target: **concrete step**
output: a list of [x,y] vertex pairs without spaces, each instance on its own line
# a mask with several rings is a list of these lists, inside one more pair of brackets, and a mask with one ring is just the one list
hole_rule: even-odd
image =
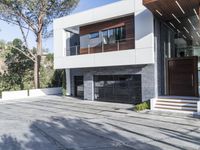
[[189,110],[180,110],[174,109],[160,108],[154,108],[154,110],[161,111],[174,112],[180,113],[184,113],[193,114],[197,112],[195,111],[191,110],[193,111]]
[[193,103],[179,102],[174,102],[162,101],[158,101],[157,100],[156,105],[163,105],[167,106],[165,105],[170,106],[177,106],[190,107],[197,107],[197,103]]
[[196,107],[194,106],[188,106],[190,107],[186,106],[172,105],[161,105],[157,104],[156,103],[155,108],[164,109],[177,110],[192,111],[197,111],[197,105]]
[[157,102],[167,102],[180,103],[192,103],[197,104],[198,101],[196,100],[192,100],[178,99],[163,99],[159,98],[158,100],[157,98]]
[[160,99],[166,99],[179,100],[194,100],[199,101],[200,98],[199,97],[195,97],[183,96],[161,96],[157,98]]
[[198,106],[197,106],[199,99],[200,98],[192,97],[180,97],[176,96],[172,97],[168,97],[164,96],[165,97],[160,97],[154,100],[157,100],[155,101],[154,110],[165,111],[180,112],[184,113],[185,112],[193,113],[197,112]]

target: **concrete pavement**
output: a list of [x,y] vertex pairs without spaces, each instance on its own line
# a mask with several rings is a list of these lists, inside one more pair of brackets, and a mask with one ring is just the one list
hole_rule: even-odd
[[170,150],[200,150],[200,119],[196,118],[188,117],[184,115],[162,113],[156,112],[147,112],[137,113],[132,111],[132,106],[131,105],[96,102],[83,101],[71,98],[67,98],[56,96],[48,96],[29,99],[17,100],[14,102],[0,102],[0,150]]

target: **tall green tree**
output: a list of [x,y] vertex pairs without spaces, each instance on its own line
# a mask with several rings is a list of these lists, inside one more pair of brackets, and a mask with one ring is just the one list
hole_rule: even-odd
[[[32,60],[31,60],[27,57],[18,51],[14,48],[10,48],[8,53],[5,54],[5,63],[7,66],[7,70],[3,77],[4,77],[5,80],[8,79],[7,84],[8,85],[11,87],[22,90],[24,90],[25,86],[24,84],[26,83],[30,83],[31,85],[31,82],[33,79],[31,75],[32,71],[33,73],[33,68],[34,64]],[[12,43],[14,47],[21,49],[22,51],[26,51],[26,47],[24,47],[22,41],[19,39],[14,39]]]
[[13,24],[17,25],[20,29],[23,37],[24,42],[23,40],[24,45],[28,48],[28,44],[27,38],[30,31],[35,35],[35,39],[37,44],[37,49],[36,54],[34,54],[28,49],[24,51],[19,48],[12,45],[12,47],[24,54],[27,57],[34,62],[34,80],[35,88],[39,88],[40,87],[39,76],[39,71],[42,52],[42,38],[50,36],[49,32],[48,27],[53,21],[54,18],[57,18],[68,15],[76,6],[78,4],[79,0],[0,0],[0,19]]

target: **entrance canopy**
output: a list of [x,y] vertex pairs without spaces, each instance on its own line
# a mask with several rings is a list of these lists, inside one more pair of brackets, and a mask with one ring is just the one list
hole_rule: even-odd
[[[159,43],[160,41],[159,48],[162,56],[161,61],[163,65],[163,73],[162,75],[164,80],[163,82],[165,91],[164,94],[167,94],[167,88],[171,86],[176,89],[181,84],[185,89],[189,87],[188,85],[192,85],[191,90],[196,91],[197,89],[197,84],[199,87],[199,94],[200,92],[200,80],[200,0],[143,0],[143,4],[154,14],[155,18],[155,31],[160,34],[154,34],[160,38]],[[171,75],[168,74],[167,68],[165,65],[169,59],[173,59],[177,61],[174,62],[174,67],[177,72],[174,76],[171,83],[169,83]],[[176,68],[181,61],[185,63],[187,58],[197,58],[198,63],[195,68],[190,65],[189,64],[187,68],[179,64],[179,70]],[[182,95],[176,91],[171,95],[177,95],[177,94],[181,96],[187,93],[183,93]],[[194,68],[192,73],[190,75],[190,68]],[[182,83],[186,82],[189,84],[184,86]],[[198,70],[198,80],[196,79],[197,75],[196,75]],[[183,81],[178,80],[182,77]],[[190,96],[193,94],[188,94],[186,95]],[[184,58],[184,61],[181,59]],[[182,72],[180,69],[183,69]]]
[[200,16],[199,18],[200,10],[200,0],[143,0],[143,4],[157,17],[166,22],[172,29],[177,31],[183,38],[187,39],[187,41],[194,41],[196,45],[200,44],[199,38],[200,40]]
[[[157,16],[163,19],[164,20],[169,20],[167,21],[174,19],[174,16],[171,14],[174,14],[177,18],[181,18],[186,16],[190,16],[194,14],[195,14],[196,16],[196,12],[199,14],[199,8],[200,0],[143,0],[143,4],[152,12]],[[197,10],[196,11],[195,13],[193,9]]]

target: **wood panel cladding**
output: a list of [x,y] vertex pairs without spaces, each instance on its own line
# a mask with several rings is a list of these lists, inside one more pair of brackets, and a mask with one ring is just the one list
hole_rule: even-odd
[[130,16],[120,18],[107,21],[94,24],[81,27],[80,28],[80,35],[90,34],[91,33],[100,31],[113,28],[125,25],[126,27],[126,34],[129,36],[126,38],[133,38],[134,36],[134,16],[132,15]]
[[112,44],[107,44],[102,47],[102,46],[90,48],[91,49],[85,48],[81,48],[80,50],[80,54],[95,53],[102,52],[114,51],[121,50],[134,49],[135,45],[134,34],[134,15],[130,15],[132,16],[121,17],[123,18],[114,19],[107,21],[102,22],[80,27],[80,36],[83,35],[89,34],[95,32],[103,31],[104,30],[111,29],[123,26],[125,26],[126,38],[126,40],[119,42],[119,44],[116,43]]
[[198,97],[199,96],[198,89],[198,57],[196,56],[192,56],[194,57],[190,57],[172,58],[168,59],[167,64],[167,73],[168,79],[167,77],[168,89],[168,95],[177,96],[194,96]]
[[[195,15],[193,9],[199,9],[199,5],[200,1],[198,0],[143,0],[143,4],[156,16],[161,19],[169,21],[170,20],[174,19],[172,15],[172,13],[178,17],[180,19],[187,16]],[[184,13],[182,12],[177,4],[178,3],[184,11]],[[159,11],[162,15],[161,15],[157,12]]]

